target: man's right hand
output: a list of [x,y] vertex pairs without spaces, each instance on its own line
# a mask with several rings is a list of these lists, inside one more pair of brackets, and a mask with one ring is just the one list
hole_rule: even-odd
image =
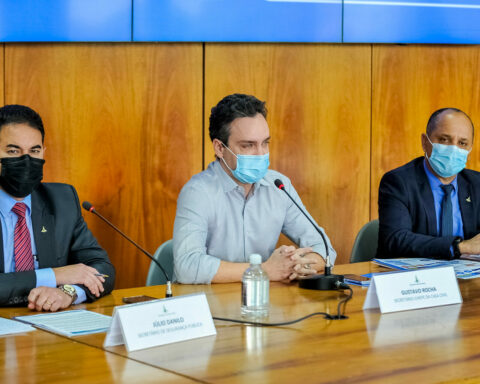
[[103,276],[95,276],[99,273],[95,268],[81,264],[68,265],[63,267],[53,268],[55,275],[57,285],[68,284],[70,285],[75,284],[81,284],[87,287],[94,296],[99,297],[100,293],[104,291],[103,284],[105,280]]
[[262,264],[262,267],[269,276],[270,281],[280,281],[288,279],[293,272],[293,268],[296,262],[291,259],[292,255],[295,253],[296,249],[294,246],[287,246],[283,245],[274,251],[267,261]]

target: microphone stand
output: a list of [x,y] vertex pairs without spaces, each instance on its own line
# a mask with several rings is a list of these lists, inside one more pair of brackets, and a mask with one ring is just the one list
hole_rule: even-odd
[[325,263],[326,261],[325,271],[323,275],[318,275],[309,276],[299,280],[299,286],[300,288],[316,290],[336,290],[344,286],[344,276],[342,275],[331,274],[332,265],[331,265],[328,245],[323,233],[316,225],[306,213],[286,190],[281,180],[277,178],[274,183],[278,188],[284,192],[297,207],[313,226],[320,235],[325,246],[326,254]]
[[129,237],[113,224],[99,213],[97,212],[95,208],[91,203],[85,201],[82,203],[82,207],[89,212],[94,214],[106,223],[111,227],[118,233],[131,243],[153,261],[160,269],[164,275],[167,281],[166,293],[165,297],[173,297],[172,290],[171,281],[162,265],[149,253],[133,240]]

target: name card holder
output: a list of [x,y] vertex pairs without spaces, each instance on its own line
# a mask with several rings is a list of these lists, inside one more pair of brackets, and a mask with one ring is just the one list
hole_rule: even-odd
[[216,330],[205,294],[200,293],[115,307],[111,325],[104,342],[104,347],[108,347],[125,344],[128,352],[206,336],[216,335]]
[[458,284],[453,267],[450,266],[446,267],[442,267],[404,272],[373,275],[364,304],[363,309],[380,308],[381,313],[386,313],[439,306],[462,303],[462,299]]

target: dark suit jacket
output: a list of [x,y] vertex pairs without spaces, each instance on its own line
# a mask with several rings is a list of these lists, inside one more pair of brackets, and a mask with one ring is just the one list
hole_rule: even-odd
[[[452,259],[450,249],[455,236],[440,237],[437,231],[437,225],[433,194],[423,164],[424,158],[420,157],[399,168],[393,170],[385,174],[380,182],[378,202],[379,208],[379,221],[380,222],[377,257],[388,258],[421,257],[441,259]],[[480,232],[480,172],[465,169],[458,174],[458,198],[463,222],[464,238],[470,239]]]
[[[31,215],[38,260],[39,268],[58,267],[80,263],[96,268],[99,272],[110,276],[105,279],[103,295],[110,293],[113,289],[115,277],[115,270],[106,253],[99,245],[88,228],[82,216],[77,194],[74,188],[68,184],[48,183],[42,183],[37,189],[32,192],[32,210]],[[36,287],[36,275],[34,271],[4,273],[4,263],[3,246],[0,246],[0,305],[11,305],[26,304],[29,291]],[[87,288],[82,286],[86,293],[88,302],[96,299]],[[0,245],[3,244],[0,226]]]

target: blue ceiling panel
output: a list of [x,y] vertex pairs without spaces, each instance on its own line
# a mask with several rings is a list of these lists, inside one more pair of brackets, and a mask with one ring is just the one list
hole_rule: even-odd
[[132,0],[0,0],[0,42],[31,42],[102,41],[131,41]]

